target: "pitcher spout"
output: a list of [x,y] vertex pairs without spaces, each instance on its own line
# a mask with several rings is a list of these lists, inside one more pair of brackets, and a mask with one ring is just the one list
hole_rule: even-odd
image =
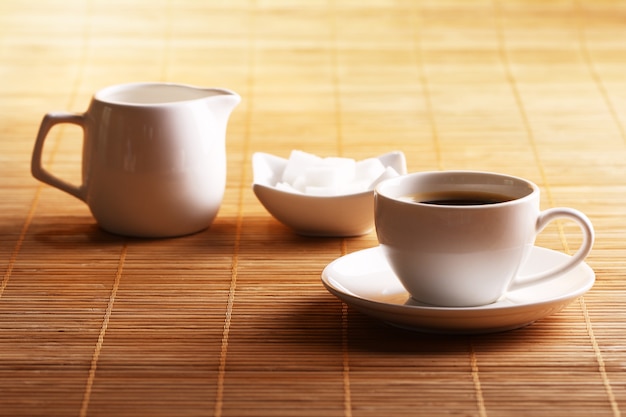
[[220,120],[226,121],[235,107],[240,103],[241,99],[240,95],[231,90],[220,88],[209,88],[204,90],[207,95],[207,104],[216,117]]

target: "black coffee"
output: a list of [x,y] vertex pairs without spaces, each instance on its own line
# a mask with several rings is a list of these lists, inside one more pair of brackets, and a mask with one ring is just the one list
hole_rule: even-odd
[[402,197],[401,199],[424,204],[455,206],[470,206],[494,204],[512,200],[515,198],[502,194],[478,191],[448,191],[444,192],[420,193]]

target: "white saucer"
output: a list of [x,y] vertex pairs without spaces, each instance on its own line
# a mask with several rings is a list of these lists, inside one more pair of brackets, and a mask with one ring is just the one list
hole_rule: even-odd
[[[520,328],[559,311],[591,288],[595,280],[594,271],[584,262],[569,272],[557,278],[506,294],[501,300],[486,306],[453,308],[430,306],[413,300],[390,269],[379,247],[373,247],[346,255],[330,263],[322,272],[322,282],[330,292],[350,306],[364,313],[399,327],[426,332],[472,334],[496,332]],[[568,255],[541,247],[534,247],[527,263],[520,271],[524,275],[543,270],[563,262]]]

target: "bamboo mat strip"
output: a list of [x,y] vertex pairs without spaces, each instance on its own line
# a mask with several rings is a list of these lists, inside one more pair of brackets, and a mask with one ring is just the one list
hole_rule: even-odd
[[108,303],[106,309],[91,361],[87,380],[79,415],[83,417],[87,415],[92,389],[98,365],[98,361],[102,348],[108,325],[114,305],[116,295],[118,290],[122,275],[127,252],[127,245],[123,245],[117,271],[115,275],[115,279]]
[[346,417],[352,416],[352,400],[350,378],[350,363],[349,346],[348,327],[349,311],[348,306],[344,303],[342,303],[342,311],[341,316],[342,332],[341,336],[342,344],[342,365],[343,387],[343,415]]
[[[249,181],[247,174],[248,168],[244,162],[250,160],[250,134],[251,116],[254,110],[253,92],[254,88],[255,61],[254,56],[254,38],[252,30],[249,34],[247,47],[248,63],[246,89],[250,98],[246,105],[246,110],[242,149],[243,157],[240,174],[241,182],[239,189],[237,215],[235,233],[235,241],[232,259],[231,278],[226,307],[225,317],[220,352],[215,405],[213,416],[219,417],[223,415],[224,395],[224,383],[227,367],[229,337],[236,292],[239,261],[239,255],[244,217],[244,184]],[[254,27],[254,13],[248,14],[249,27]]]
[[614,416],[620,416],[621,412],[615,397],[610,380],[608,376],[603,356],[597,340],[596,340],[592,324],[584,297],[581,297],[579,300],[584,316],[587,329],[598,364],[598,370],[601,376],[603,384],[606,390],[609,402]]
[[480,378],[480,372],[476,355],[473,345],[472,345],[470,341],[470,358],[472,379],[474,384],[474,388],[476,395],[477,409],[480,417],[486,417],[487,415]]
[[23,225],[10,255],[7,266],[0,288],[0,299],[1,299],[5,289],[8,284],[15,264],[20,252],[27,232],[30,224],[32,221],[42,187],[38,187]]
[[424,104],[431,135],[433,139],[434,150],[436,162],[436,169],[443,170],[444,168],[442,160],[441,147],[437,124],[435,121],[433,104],[430,90],[425,73],[424,62],[424,53],[422,45],[421,36],[418,29],[423,25],[423,20],[418,12],[412,7],[412,16],[411,20],[413,24],[411,26],[413,29],[411,33],[411,38],[414,44],[412,48],[416,56],[415,58],[417,78],[424,98]]
[[[350,365],[349,342],[349,337],[348,330],[349,326],[348,322],[349,318],[349,311],[348,306],[344,303],[342,303],[341,318],[341,336],[342,358],[343,394],[344,417],[352,417],[352,401],[350,377]],[[341,239],[341,252],[342,256],[347,254],[347,246],[346,239]]]
[[587,67],[595,85],[599,91],[609,111],[611,116],[617,127],[623,140],[626,144],[626,129],[618,114],[606,88],[599,74],[591,56],[589,49],[585,26],[583,20],[583,13],[580,1],[576,0],[574,3],[577,27],[578,42],[586,67]]

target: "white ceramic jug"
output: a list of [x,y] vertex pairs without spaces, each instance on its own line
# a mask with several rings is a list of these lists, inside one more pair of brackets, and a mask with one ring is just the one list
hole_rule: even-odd
[[[212,223],[222,202],[226,181],[225,132],[230,113],[240,101],[240,96],[229,90],[212,88],[204,89],[186,85],[165,83],[132,83],[108,87],[95,94],[87,111],[83,114],[63,113],[48,113],[42,121],[32,155],[32,173],[35,178],[60,189],[86,202],[99,225],[107,231],[118,234],[142,237],[167,237],[185,235],[205,229]],[[82,126],[84,133],[82,164],[82,184],[78,186],[70,184],[47,171],[42,165],[42,152],[45,139],[51,128],[58,123],[70,123]]]

